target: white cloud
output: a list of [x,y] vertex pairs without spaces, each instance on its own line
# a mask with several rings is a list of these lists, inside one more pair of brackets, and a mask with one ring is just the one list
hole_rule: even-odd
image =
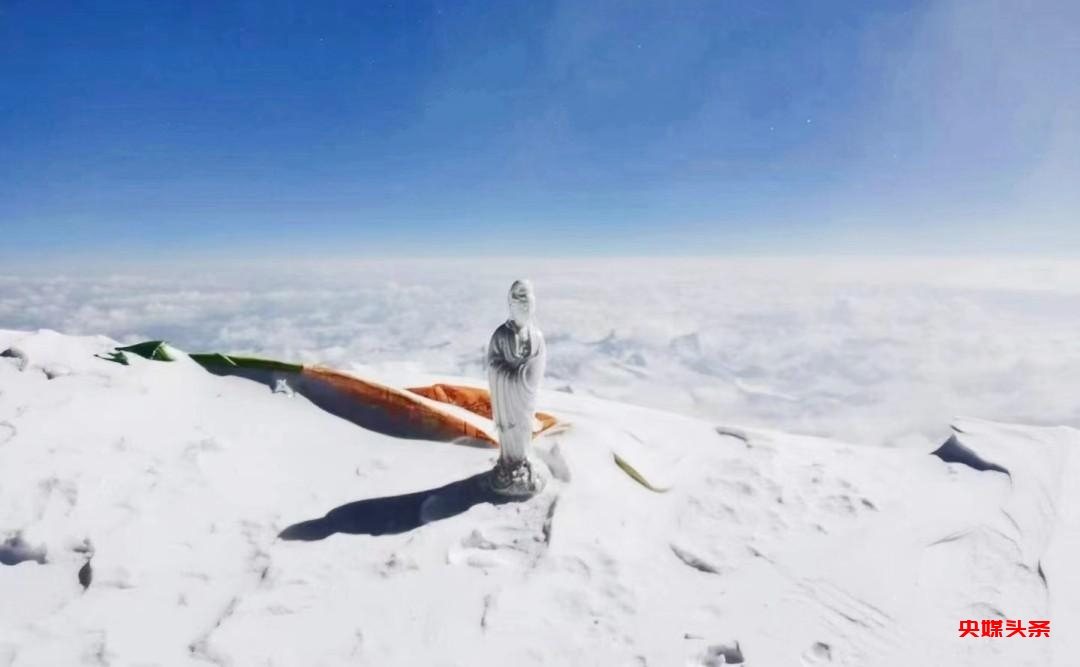
[[550,341],[549,386],[679,411],[721,422],[744,423],[876,443],[899,443],[942,439],[949,421],[958,414],[1005,420],[1080,425],[1080,345],[1080,268],[1073,263],[1036,260],[640,260],[342,262],[317,266],[190,267],[114,275],[0,276],[0,329],[50,328],[73,334],[105,334],[120,340],[164,337],[183,349],[246,353],[346,366],[412,363],[429,372],[482,377],[481,352],[492,329],[503,319],[505,291],[513,277],[528,275],[537,284],[540,321]]

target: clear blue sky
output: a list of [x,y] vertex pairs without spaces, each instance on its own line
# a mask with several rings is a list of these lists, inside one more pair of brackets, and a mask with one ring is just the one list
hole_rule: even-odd
[[0,257],[122,253],[234,253],[479,254],[517,249],[519,254],[701,254],[958,250],[1057,252],[1080,248],[1080,2],[896,2],[585,2],[66,2],[2,0],[0,12]]

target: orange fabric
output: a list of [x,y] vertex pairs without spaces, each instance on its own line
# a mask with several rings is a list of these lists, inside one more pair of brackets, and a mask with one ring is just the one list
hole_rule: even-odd
[[463,437],[473,438],[497,447],[498,443],[486,433],[464,420],[454,415],[435,410],[418,399],[410,392],[369,381],[323,367],[309,367],[305,366],[302,371],[303,375],[329,384],[336,390],[363,403],[380,406],[391,414],[411,423],[416,424],[448,440]]
[[443,384],[437,384],[423,387],[409,388],[408,391],[441,402],[461,407],[491,420],[492,414],[490,396],[487,390],[476,388]]
[[[300,372],[305,376],[330,385],[335,390],[363,404],[378,406],[389,415],[416,426],[435,437],[448,440],[464,437],[475,439],[494,447],[498,447],[498,442],[485,432],[462,418],[449,413],[437,410],[417,398],[421,396],[439,402],[463,408],[487,419],[492,418],[490,393],[485,389],[445,384],[439,384],[402,390],[319,366],[305,366]],[[540,430],[534,433],[534,437],[558,425],[558,421],[553,415],[537,412],[536,417],[541,424]]]
[[[464,408],[488,419],[492,418],[491,400],[488,390],[480,388],[443,384],[442,383],[423,387],[409,388],[408,391],[430,399]],[[536,419],[541,422],[541,429],[534,433],[534,437],[552,427],[558,422],[554,416],[540,412],[536,412]]]

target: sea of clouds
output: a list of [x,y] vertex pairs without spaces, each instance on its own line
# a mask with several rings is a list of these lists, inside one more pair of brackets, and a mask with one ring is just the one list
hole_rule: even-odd
[[527,276],[537,285],[539,321],[549,341],[548,387],[672,410],[722,423],[768,427],[890,446],[928,446],[945,438],[953,416],[1080,426],[1080,262],[1025,259],[634,259],[337,261],[318,263],[207,264],[56,272],[0,272],[0,329],[48,328],[71,334],[104,334],[123,342],[163,338],[188,351],[224,351],[348,367],[410,370],[483,378],[482,353],[492,329],[506,317],[505,293],[514,277]]

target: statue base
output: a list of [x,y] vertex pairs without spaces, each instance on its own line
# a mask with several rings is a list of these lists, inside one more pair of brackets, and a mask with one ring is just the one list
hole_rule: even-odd
[[528,498],[542,491],[545,485],[545,477],[527,460],[515,463],[509,463],[500,458],[493,470],[489,472],[486,479],[489,487],[495,494],[513,498]]

